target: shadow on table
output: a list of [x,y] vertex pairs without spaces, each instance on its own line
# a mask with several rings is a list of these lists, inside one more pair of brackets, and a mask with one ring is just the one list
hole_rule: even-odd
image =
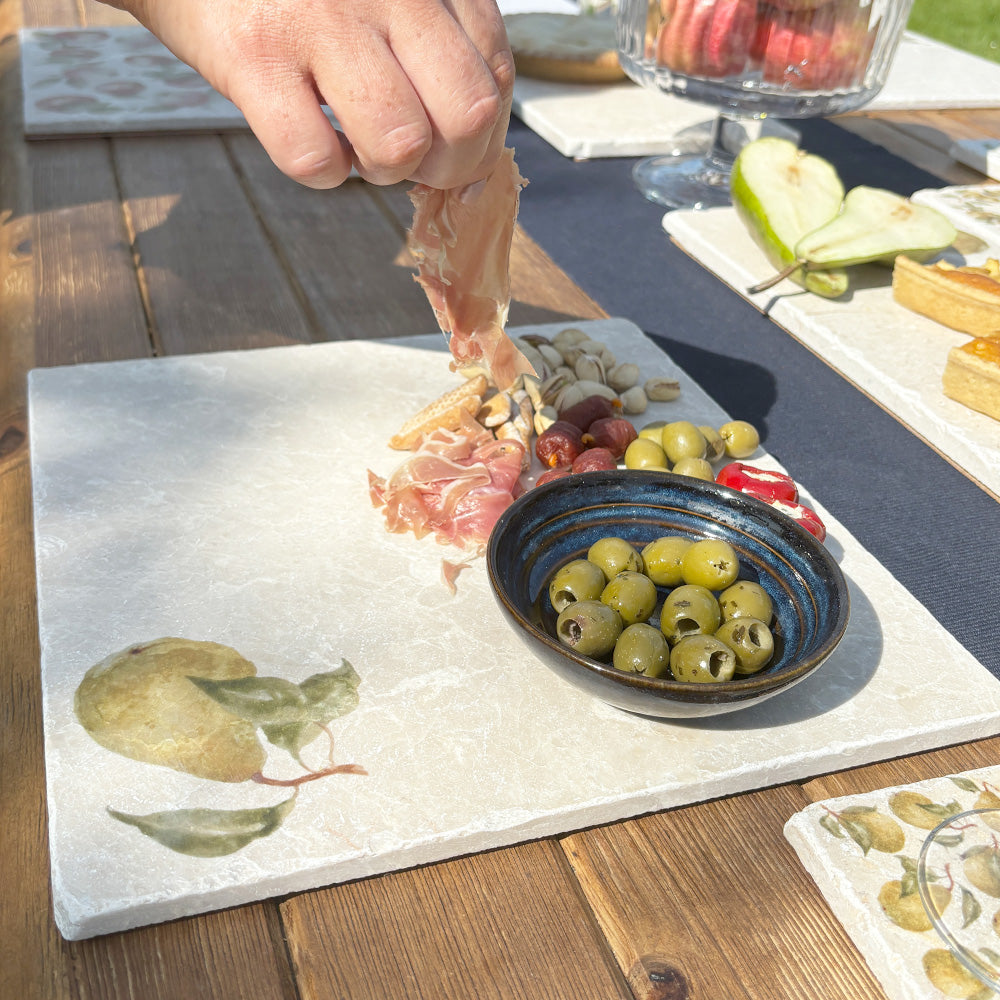
[[767,448],[767,418],[777,399],[777,389],[775,377],[767,367],[745,357],[726,355],[646,330],[646,334],[660,348],[731,415],[750,422],[758,429],[763,447]]
[[870,682],[880,665],[884,647],[883,634],[876,610],[861,589],[848,578],[851,602],[851,616],[843,639],[833,654],[815,673],[792,688],[754,707],[728,714],[695,720],[671,720],[672,724],[726,732],[771,728],[799,723],[825,714],[850,701]]

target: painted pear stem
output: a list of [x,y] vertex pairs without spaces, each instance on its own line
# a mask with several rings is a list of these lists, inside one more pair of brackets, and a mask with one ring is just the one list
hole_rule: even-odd
[[348,774],[365,775],[369,773],[362,767],[355,764],[344,764],[318,771],[310,772],[297,778],[287,779],[279,779],[266,777],[259,771],[251,777],[254,782],[271,786],[294,787],[317,779],[336,774]]
[[795,271],[804,266],[805,262],[797,260],[791,263],[771,277],[763,281],[748,288],[748,293],[753,294],[765,291],[792,275]]

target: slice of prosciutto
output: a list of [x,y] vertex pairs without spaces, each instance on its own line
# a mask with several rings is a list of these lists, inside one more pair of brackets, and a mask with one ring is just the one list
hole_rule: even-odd
[[438,542],[469,550],[482,550],[498,518],[520,492],[519,480],[524,449],[519,441],[497,439],[467,414],[464,425],[459,431],[439,429],[424,437],[419,447],[386,479],[369,470],[369,491],[374,506],[383,509],[387,530],[393,533],[413,532],[419,539],[433,533]]
[[534,374],[534,369],[505,333],[510,297],[509,261],[512,239],[518,211],[520,191],[526,182],[515,165],[512,149],[506,149],[490,176],[465,187],[441,190],[417,184],[409,193],[415,210],[407,245],[417,264],[416,280],[421,284],[436,315],[437,323],[448,338],[455,370],[474,364],[481,368],[496,387],[504,391],[512,387],[519,374]]

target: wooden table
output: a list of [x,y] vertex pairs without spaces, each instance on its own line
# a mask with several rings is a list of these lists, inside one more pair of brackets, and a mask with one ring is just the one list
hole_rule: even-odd
[[[0,0],[0,580],[2,692],[0,998],[311,1000],[336,997],[614,998],[803,998],[876,1000],[883,992],[781,834],[786,819],[811,801],[990,764],[1000,758],[1000,738],[960,746],[344,885],[83,942],[66,943],[53,925],[49,888],[25,387],[26,370],[39,366],[398,334],[429,310],[408,269],[403,240],[410,210],[403,187],[379,191],[355,181],[327,194],[307,191],[281,177],[249,134],[24,142],[20,129],[17,28],[28,26],[128,23],[120,12],[81,0]],[[847,126],[955,183],[983,180],[948,159],[946,142],[916,141],[911,126],[924,125],[927,136],[1000,135],[1000,110],[853,117]],[[514,323],[605,315],[522,231],[513,254]],[[739,853],[718,850],[730,840],[742,845]]]

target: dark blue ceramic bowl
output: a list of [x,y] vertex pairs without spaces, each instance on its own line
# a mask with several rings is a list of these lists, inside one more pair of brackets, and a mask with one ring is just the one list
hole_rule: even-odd
[[[849,614],[849,593],[840,569],[824,545],[790,519],[757,500],[718,484],[665,473],[618,470],[570,475],[526,492],[503,513],[490,536],[487,553],[488,572],[497,602],[531,652],[568,681],[610,704],[633,713],[670,718],[694,718],[739,710],[780,693],[816,671],[843,637]],[[772,661],[761,673],[718,683],[700,684],[626,673],[563,646],[555,636],[555,613],[548,599],[547,584],[554,571],[569,560],[584,557],[592,543],[608,534],[624,537],[640,549],[652,539],[666,534],[723,538],[735,548],[741,561],[740,577],[761,583],[774,602],[776,652]]]

